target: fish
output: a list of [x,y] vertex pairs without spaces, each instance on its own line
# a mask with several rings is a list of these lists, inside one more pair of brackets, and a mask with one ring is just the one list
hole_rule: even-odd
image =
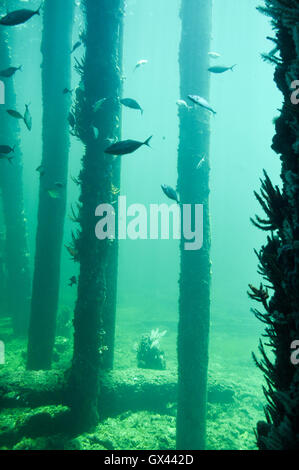
[[9,154],[13,152],[14,152],[14,148],[13,148],[8,145],[0,145],[0,154]]
[[40,165],[37,169],[36,167],[36,172],[40,173],[40,176],[42,176],[46,173],[45,172],[43,165]]
[[0,160],[6,160],[10,163],[12,163],[12,159],[15,157],[7,155],[1,155],[0,153]]
[[9,109],[5,111],[11,116],[17,119],[21,119],[23,120],[24,118],[21,113],[18,113],[20,112],[13,110]]
[[68,94],[72,94],[73,90],[71,90],[67,88],[65,88],[62,93],[65,95]]
[[108,98],[103,98],[99,100],[93,105],[93,111],[95,112],[99,111],[99,110],[107,99]]
[[161,187],[165,195],[170,199],[175,201],[179,204],[180,204],[178,196],[177,191],[171,187],[165,184],[164,183]]
[[29,110],[29,104],[27,105],[26,103],[25,108],[24,121],[28,130],[31,131],[32,127],[32,118],[31,114]]
[[206,158],[204,155],[199,161],[196,167],[197,171],[198,170],[202,167],[206,160]]
[[150,136],[145,142],[141,142],[132,140],[121,141],[111,145],[105,151],[106,154],[117,155],[123,155],[130,154],[134,152],[144,145],[150,147],[149,143],[153,136]]
[[14,26],[22,24],[26,22],[36,15],[40,15],[40,10],[42,6],[42,2],[41,4],[37,10],[21,9],[10,12],[0,19],[0,25],[9,26]]
[[59,199],[61,198],[61,194],[59,190],[56,188],[52,189],[48,189],[47,192],[52,199]]
[[97,140],[99,136],[99,129],[97,127],[93,126],[92,127],[92,128],[95,140]]
[[80,185],[80,181],[76,178],[72,176],[71,175],[71,179],[73,182],[74,183],[78,186]]
[[65,187],[65,185],[63,183],[59,182],[55,182],[54,184],[56,187],[61,189]]
[[105,140],[111,145],[116,143],[118,141],[117,137],[107,137]]
[[181,100],[177,100],[176,103],[178,106],[179,107],[184,107],[188,109],[188,110],[191,109],[186,102],[187,101]]
[[237,64],[234,64],[234,65],[230,67],[224,66],[215,66],[208,68],[208,71],[212,72],[210,73],[221,74],[229,70],[233,71],[234,67],[236,67]]
[[143,60],[139,60],[136,65],[134,70],[136,71],[136,70],[142,66],[147,64],[148,62],[148,60],[142,59]]
[[188,98],[194,103],[212,112],[215,116],[216,112],[211,106],[206,99],[197,95],[188,95]]
[[76,260],[78,259],[78,253],[75,249],[70,246],[64,245],[70,255],[71,255],[71,259]]
[[219,53],[215,52],[209,52],[208,54],[211,58],[216,59],[220,58],[221,56]]
[[69,281],[70,283],[69,282],[69,287],[73,287],[72,286],[77,284],[77,280],[76,276],[72,276]]
[[139,110],[140,110],[141,114],[143,114],[143,110],[137,101],[133,99],[129,98],[125,98],[120,100],[121,104],[122,104],[127,107],[132,109]]
[[74,45],[71,51],[71,55],[76,50],[82,45],[82,42],[81,41],[77,41]]
[[16,72],[22,69],[22,65],[18,67],[10,67],[1,71],[0,72],[0,76],[5,78],[9,78],[13,76]]

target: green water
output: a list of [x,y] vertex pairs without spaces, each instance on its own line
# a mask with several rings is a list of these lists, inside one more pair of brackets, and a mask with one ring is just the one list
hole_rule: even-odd
[[[262,61],[260,54],[272,46],[265,38],[272,34],[267,19],[258,13],[252,0],[214,0],[212,42],[211,50],[222,54],[221,63],[238,64],[234,72],[211,76],[211,102],[218,112],[211,119],[211,166],[212,296],[209,370],[214,379],[235,389],[235,401],[231,404],[208,404],[207,445],[208,449],[256,449],[253,427],[263,415],[264,398],[262,392],[263,377],[253,364],[251,352],[256,351],[262,327],[249,310],[254,306],[246,294],[248,283],[258,285],[257,260],[253,250],[260,247],[265,239],[264,234],[253,227],[249,219],[260,210],[252,192],[259,188],[259,180],[265,167],[274,184],[279,182],[279,161],[270,148],[274,131],[273,120],[282,101],[273,81],[273,68]],[[177,179],[177,156],[179,125],[176,100],[185,98],[179,95],[179,73],[178,54],[181,32],[179,16],[180,0],[127,0],[124,33],[124,96],[135,98],[145,110],[143,116],[129,109],[123,109],[122,137],[143,141],[153,134],[152,149],[143,148],[133,157],[123,159],[121,194],[126,196],[128,204],[138,203],[146,205],[166,202],[159,185],[165,183],[175,187]],[[155,328],[168,331],[160,342],[165,354],[168,369],[176,369],[176,336],[178,315],[179,241],[126,240],[120,242],[115,369],[136,368],[136,353],[134,346],[143,334]],[[31,268],[33,269],[39,180],[35,170],[40,165],[42,148],[41,133],[42,108],[40,67],[41,59],[40,46],[42,23],[35,19],[15,34],[12,54],[16,64],[23,64],[23,72],[14,76],[18,103],[24,104],[30,101],[34,127],[31,133],[22,130],[22,149],[24,157],[24,200],[28,229]],[[166,449],[175,447],[175,410],[170,407],[169,414],[159,414],[146,410],[108,419],[99,425],[97,432],[116,449]],[[61,269],[60,311],[66,308],[73,312],[77,289],[68,287],[68,278],[78,274],[78,269],[69,258],[67,251],[63,249]],[[2,331],[6,341],[6,368],[24,369],[25,341],[13,339],[3,312]],[[69,175],[78,176],[84,147],[75,139],[71,138]],[[88,435],[77,439],[73,446],[90,449],[104,447]],[[79,195],[78,188],[70,180],[68,188],[68,216]],[[74,31],[74,43],[82,26],[83,16],[77,7]],[[71,348],[55,363],[58,368],[66,367],[71,357]],[[69,243],[73,224],[67,216],[65,224],[65,244]],[[12,419],[10,412],[3,409],[2,419],[6,426]],[[134,66],[141,58],[149,61],[134,73]],[[78,76],[73,73],[72,89],[78,86]],[[49,445],[43,441],[34,446],[41,447]],[[75,57],[83,56],[80,48]],[[15,409],[14,416],[23,412]]]

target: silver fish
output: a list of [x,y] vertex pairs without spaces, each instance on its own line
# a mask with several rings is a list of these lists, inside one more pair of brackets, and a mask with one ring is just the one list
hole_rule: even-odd
[[8,145],[0,145],[0,154],[4,154],[6,155],[11,153],[14,152],[14,148],[13,148]]
[[133,99],[129,98],[125,98],[120,100],[121,104],[122,104],[127,107],[132,109],[139,110],[143,115],[143,110],[137,101]]
[[0,72],[0,76],[5,78],[9,78],[13,76],[16,72],[22,69],[22,65],[18,67],[10,67],[1,71]]
[[234,65],[230,67],[224,66],[215,66],[208,68],[208,71],[212,72],[210,73],[221,74],[228,71],[229,70],[233,71],[234,67],[236,67],[237,64],[234,64]]
[[176,191],[176,190],[169,186],[165,184],[164,183],[161,187],[165,195],[170,199],[175,201],[179,204],[180,204],[177,192]]
[[19,119],[23,120],[24,118],[21,113],[18,113],[20,112],[14,110],[8,109],[6,112],[11,116],[15,118],[15,119]]
[[177,104],[178,107],[184,107],[189,110],[190,110],[191,106],[190,108],[187,103],[185,102],[187,101],[181,100],[177,100],[176,104]]
[[74,45],[72,49],[71,54],[77,50],[82,44],[82,43],[81,41],[77,41]]
[[24,121],[28,130],[31,131],[32,127],[32,118],[31,114],[29,110],[29,104],[27,105],[26,103],[25,108]]
[[99,110],[107,99],[108,98],[103,98],[99,100],[93,105],[93,111],[96,112]]
[[150,147],[149,143],[152,138],[152,136],[145,141],[146,142],[142,142],[131,140],[121,141],[111,145],[105,151],[105,153],[113,155],[123,155],[130,154],[134,152],[144,145]]
[[206,99],[197,95],[188,95],[188,98],[194,103],[210,111],[214,114],[216,114],[216,112],[211,106]]
[[215,52],[209,52],[208,54],[211,58],[215,59],[219,59],[221,56],[219,53]]
[[61,194],[59,190],[55,188],[56,189],[48,189],[47,191],[49,195],[52,199],[59,199],[61,198]]
[[196,167],[197,171],[198,170],[202,167],[206,160],[206,158],[207,157],[203,156],[198,163]]
[[142,66],[147,64],[148,62],[148,60],[143,59],[139,61],[138,61],[136,65],[134,70],[136,70]]
[[37,10],[22,9],[16,10],[9,13],[0,19],[0,25],[9,26],[14,26],[22,24],[26,22],[30,19],[35,15],[40,15],[40,10],[42,6],[42,2],[40,6]]
[[99,129],[97,127],[93,126],[92,127],[95,140],[97,140],[99,136]]

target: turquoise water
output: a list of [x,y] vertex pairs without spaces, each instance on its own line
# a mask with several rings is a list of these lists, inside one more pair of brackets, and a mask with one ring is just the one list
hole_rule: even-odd
[[[213,11],[212,50],[222,54],[221,63],[238,64],[233,72],[211,76],[211,102],[218,112],[211,119],[211,187],[212,276],[211,332],[209,370],[213,377],[235,389],[237,399],[233,405],[216,406],[208,410],[208,448],[255,448],[253,428],[262,415],[263,397],[261,391],[263,379],[253,364],[251,354],[257,347],[262,328],[249,310],[254,306],[246,294],[248,283],[259,284],[260,279],[257,273],[257,260],[253,250],[260,247],[266,237],[251,224],[250,218],[261,211],[252,193],[259,188],[259,180],[265,167],[274,184],[279,182],[279,162],[270,147],[274,131],[273,120],[282,101],[273,81],[273,68],[262,61],[260,54],[272,46],[265,38],[272,34],[267,19],[258,13],[252,0],[214,0]],[[129,109],[123,108],[122,137],[143,141],[153,134],[152,149],[144,147],[136,155],[122,159],[121,194],[126,196],[128,204],[138,203],[146,205],[166,202],[159,185],[165,183],[175,187],[177,180],[177,154],[179,131],[177,100],[185,98],[179,95],[179,75],[178,52],[181,34],[179,15],[180,0],[127,0],[124,28],[124,96],[136,98],[144,110],[143,116]],[[122,369],[137,367],[134,346],[141,336],[155,328],[168,331],[161,342],[169,369],[176,369],[176,334],[178,313],[179,241],[126,240],[120,242],[115,368]],[[22,150],[24,157],[24,202],[28,228],[30,263],[33,270],[39,179],[35,169],[40,165],[42,148],[41,134],[42,106],[40,66],[41,61],[40,44],[43,24],[36,17],[13,36],[13,54],[15,64],[23,64],[23,71],[14,77],[18,103],[23,104],[30,102],[34,128],[31,133],[22,131]],[[68,287],[69,278],[78,274],[78,269],[69,258],[68,252],[63,250],[61,265],[61,283],[59,309],[74,309],[77,289]],[[140,421],[150,419],[132,414],[125,423],[129,430],[131,419],[137,427],[135,437],[124,443],[117,422],[100,424],[120,448],[134,448],[134,439],[142,445]],[[69,176],[78,176],[84,149],[80,142],[71,137]],[[69,180],[67,214],[79,198],[78,188]],[[83,16],[77,6],[73,37],[75,42],[83,25]],[[174,416],[155,418],[169,428],[170,441],[173,445]],[[69,244],[73,225],[68,216],[65,222],[64,243]],[[12,361],[13,350],[24,351],[24,346],[13,342],[7,348],[8,359]],[[148,60],[147,64],[134,72],[135,64],[142,59]],[[79,86],[78,76],[73,72],[72,88]],[[145,436],[149,446],[162,444]],[[78,59],[84,54],[82,47],[75,54]],[[232,419],[236,424],[236,430],[231,430]],[[223,441],[221,437],[227,431],[227,439]],[[218,63],[211,59],[211,65]]]

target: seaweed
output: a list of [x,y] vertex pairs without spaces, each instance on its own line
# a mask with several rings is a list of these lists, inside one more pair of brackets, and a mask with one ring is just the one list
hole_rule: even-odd
[[[263,389],[266,400],[265,412],[266,422],[257,423],[256,436],[258,448],[262,450],[297,450],[299,446],[299,405],[298,372],[291,360],[291,342],[299,337],[299,258],[298,254],[299,236],[299,185],[298,148],[296,144],[299,137],[299,121],[298,106],[291,103],[290,78],[297,76],[299,65],[299,39],[297,31],[299,16],[299,6],[296,0],[265,0],[265,6],[258,9],[272,19],[272,25],[276,35],[274,41],[281,58],[276,64],[274,79],[285,99],[279,118],[275,120],[276,133],[273,139],[272,149],[280,156],[282,164],[281,174],[282,189],[273,186],[266,172],[261,183],[261,193],[255,195],[266,215],[266,219],[257,216],[251,221],[260,229],[271,232],[266,243],[257,254],[259,262],[258,271],[270,286],[265,288],[262,283],[258,289],[250,285],[249,297],[263,305],[265,312],[252,310],[256,317],[265,324],[264,341],[260,340],[259,351],[259,358],[253,353],[253,359],[265,376],[266,385]],[[268,357],[271,350],[271,359]]]

